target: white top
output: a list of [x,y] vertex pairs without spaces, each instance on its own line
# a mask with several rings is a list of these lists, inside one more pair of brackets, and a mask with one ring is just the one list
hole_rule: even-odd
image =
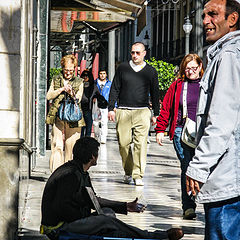
[[64,79],[64,88],[67,84],[68,86],[69,80]]
[[102,90],[107,81],[101,81],[99,78],[97,81],[99,85],[101,90]]
[[143,64],[139,65],[134,64],[132,60],[130,60],[129,63],[132,68],[135,72],[138,72],[146,66],[146,62],[144,60]]

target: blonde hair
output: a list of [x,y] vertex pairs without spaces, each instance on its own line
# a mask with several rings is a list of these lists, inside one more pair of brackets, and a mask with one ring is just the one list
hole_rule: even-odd
[[196,54],[194,52],[193,54],[189,54],[185,56],[181,62],[179,72],[177,76],[177,79],[181,78],[184,82],[186,76],[185,75],[185,70],[188,63],[194,60],[196,61],[199,66],[202,65],[202,67],[200,73],[200,78],[202,78],[204,71],[202,59]]
[[64,67],[67,62],[72,62],[70,63],[74,64],[74,69],[76,67],[78,62],[77,61],[76,57],[75,56],[71,54],[72,55],[66,55],[63,57],[62,58],[60,64],[61,62],[61,67],[64,68]]

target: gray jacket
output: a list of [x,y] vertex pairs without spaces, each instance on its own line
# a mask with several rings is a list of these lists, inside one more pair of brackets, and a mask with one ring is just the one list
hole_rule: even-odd
[[197,141],[198,145],[195,152],[195,155],[188,168],[186,174],[190,177],[203,183],[201,190],[197,197],[197,201],[201,203],[206,203],[220,201],[240,196],[240,31],[234,31],[226,35],[217,41],[209,48],[207,53],[208,65],[200,84],[200,94],[197,113]]

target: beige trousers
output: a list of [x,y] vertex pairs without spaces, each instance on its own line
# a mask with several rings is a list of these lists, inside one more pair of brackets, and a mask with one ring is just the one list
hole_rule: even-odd
[[[151,114],[150,109],[146,108],[144,109],[131,110],[127,109],[117,109],[116,113],[117,129],[117,133],[119,145],[119,149],[122,160],[123,167],[126,175],[132,176],[134,180],[143,177],[146,165],[147,151],[147,138],[150,125],[150,120]],[[133,154],[131,145],[133,142]]]
[[73,147],[75,143],[80,137],[81,131],[81,127],[75,128],[70,128],[68,123],[60,120],[57,117],[56,120],[53,126],[52,131],[51,147],[50,166],[51,173],[52,172],[57,168],[66,162],[70,160],[72,160],[72,153]]

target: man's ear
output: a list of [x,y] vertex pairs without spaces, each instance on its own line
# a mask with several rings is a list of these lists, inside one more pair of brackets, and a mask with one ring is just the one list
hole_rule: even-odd
[[236,12],[234,12],[229,15],[227,20],[228,20],[229,27],[232,28],[236,28],[236,25],[239,20],[239,14]]

